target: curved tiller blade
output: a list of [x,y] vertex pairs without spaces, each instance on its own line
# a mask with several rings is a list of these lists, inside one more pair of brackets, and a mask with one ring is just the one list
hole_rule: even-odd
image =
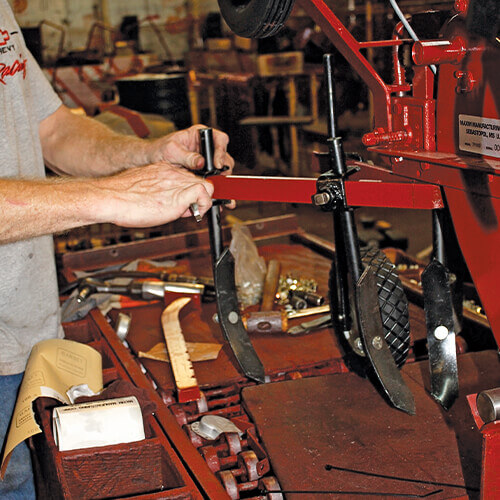
[[258,382],[265,383],[265,375],[264,368],[250,340],[247,332],[242,322],[238,302],[234,277],[234,258],[227,247],[215,264],[214,269],[214,275],[217,304],[218,317],[223,333],[231,348],[242,370],[247,377]]
[[374,369],[376,375],[391,403],[397,408],[411,415],[416,413],[415,401],[413,395],[403,379],[398,369],[385,339],[383,326],[380,314],[376,276],[371,268],[367,266],[356,285],[356,302],[359,321],[360,336],[362,340],[364,349]]
[[453,308],[453,300],[450,283],[450,276],[445,266],[435,258],[426,268],[422,274],[422,285],[424,296],[424,307],[426,319],[428,351],[431,379],[431,395],[447,410],[452,406],[459,394],[459,389],[457,359],[455,339],[456,335]]

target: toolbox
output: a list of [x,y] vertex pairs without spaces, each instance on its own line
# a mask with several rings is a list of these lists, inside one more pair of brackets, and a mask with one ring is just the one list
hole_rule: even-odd
[[[95,309],[83,320],[64,324],[67,338],[89,344],[102,354],[105,384],[121,378],[144,390],[157,409],[147,422],[149,430],[144,441],[108,447],[59,452],[54,443],[51,428],[51,399],[38,400],[36,409],[44,432],[31,439],[38,485],[45,486],[39,498],[252,498],[256,499],[345,497],[366,495],[447,498],[478,498],[481,480],[483,439],[469,406],[467,395],[500,385],[499,359],[495,351],[465,352],[459,356],[460,397],[448,414],[429,395],[428,363],[414,347],[426,337],[422,307],[410,301],[411,350],[401,373],[415,395],[418,416],[410,416],[390,407],[371,381],[348,371],[337,338],[329,327],[301,335],[256,333],[250,340],[262,361],[270,383],[258,384],[243,376],[214,319],[215,303],[192,303],[179,319],[187,341],[217,342],[224,345],[217,360],[194,363],[195,374],[204,397],[195,402],[179,403],[170,364],[137,356],[162,340],[160,316],[166,304],[156,300],[120,310],[132,318],[125,343],[116,335],[117,310],[105,316]],[[328,295],[328,276],[333,246],[301,229],[293,215],[247,222],[263,258],[280,260],[282,273],[305,275],[318,281],[318,293]],[[177,259],[194,275],[203,275],[209,267],[208,237],[204,229],[103,248],[64,254],[62,272],[69,281],[77,270],[97,270],[138,258]],[[200,436],[191,425],[207,414],[229,418],[242,433],[224,433],[213,441]],[[418,289],[418,270],[414,261],[398,250],[386,251],[400,267],[403,282]],[[223,228],[226,241],[230,228]]]

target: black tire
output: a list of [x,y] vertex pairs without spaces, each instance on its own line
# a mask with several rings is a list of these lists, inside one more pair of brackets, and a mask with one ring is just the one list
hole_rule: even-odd
[[[373,247],[363,247],[360,251],[363,264],[365,268],[371,266],[376,273],[379,303],[386,341],[398,368],[402,367],[408,356],[410,345],[410,331],[408,307],[408,302],[394,265],[389,260],[383,252]],[[354,353],[339,329],[339,324],[335,322],[337,332],[346,353],[346,362],[357,372],[366,371],[366,359]],[[333,262],[330,277],[330,291],[333,314],[335,320],[337,299],[335,266]],[[351,310],[351,314],[355,314],[355,311]]]
[[295,0],[218,0],[221,13],[226,22],[233,32],[241,37],[252,38],[262,38],[274,35],[281,29],[289,15],[293,7]]

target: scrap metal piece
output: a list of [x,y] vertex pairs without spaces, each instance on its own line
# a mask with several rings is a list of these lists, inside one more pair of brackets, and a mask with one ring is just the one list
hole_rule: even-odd
[[485,423],[489,423],[500,419],[500,387],[484,391],[483,391],[477,395],[476,402],[477,409],[479,414],[481,418]]
[[241,437],[243,433],[233,422],[226,418],[215,415],[204,415],[199,421],[193,422],[190,426],[195,433],[205,439],[210,440],[214,440],[224,433],[237,433]]
[[453,310],[453,301],[450,283],[450,276],[445,266],[435,258],[426,268],[422,274],[422,285],[424,296],[424,307],[426,319],[428,351],[431,377],[431,394],[447,411],[458,397],[459,389],[457,360],[455,338],[455,326]]
[[332,326],[332,319],[331,314],[327,314],[320,317],[300,324],[289,328],[286,333],[292,335],[306,334],[318,329],[325,328]]
[[326,305],[320,306],[315,307],[307,308],[297,311],[293,310],[287,313],[287,318],[290,319],[305,317],[317,314],[330,313],[330,304]]
[[303,299],[308,303],[308,307],[318,307],[323,305],[324,301],[324,297],[316,293],[298,289],[290,291],[290,295],[299,297]]
[[364,351],[367,355],[378,379],[387,396],[395,407],[411,415],[416,413],[415,401],[413,395],[403,379],[384,337],[378,298],[376,275],[371,268],[367,266],[356,285],[355,297],[359,321],[360,336],[363,344]]
[[125,295],[138,298],[144,300],[153,300],[164,297],[165,292],[170,292],[186,294],[203,294],[205,290],[205,285],[197,283],[193,283],[189,282],[185,283],[154,280],[133,280],[126,284],[117,284],[98,280],[92,277],[88,277],[81,282],[76,300],[80,304],[87,300],[90,295],[97,293],[104,293]]
[[143,299],[148,300],[158,298],[163,298],[166,292],[171,292],[183,294],[203,294],[205,289],[205,285],[194,283],[164,282],[166,281],[145,281],[138,284],[138,290],[140,290],[140,295]]
[[239,310],[236,288],[234,277],[234,258],[227,247],[215,264],[214,269],[214,275],[217,304],[218,318],[224,336],[230,345],[233,352],[241,368],[246,376],[258,382],[262,383],[266,382],[264,368],[250,340],[247,332],[244,327]]
[[120,311],[117,318],[115,327],[115,331],[118,337],[122,341],[124,341],[129,332],[130,328],[131,320],[131,316],[125,314]]

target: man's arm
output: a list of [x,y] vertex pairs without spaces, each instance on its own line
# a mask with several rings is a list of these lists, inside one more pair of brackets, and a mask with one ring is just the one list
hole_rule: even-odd
[[108,222],[127,227],[145,227],[159,225],[190,215],[189,208],[192,203],[197,203],[202,216],[210,207],[213,186],[185,169],[181,169],[165,162],[144,167],[132,168],[112,176],[91,179],[87,178],[68,178],[41,180],[18,180],[0,179],[0,244],[66,230],[83,225]]
[[[135,137],[118,134],[95,120],[72,113],[68,108],[62,105],[58,110],[42,121],[39,128],[41,143],[45,160],[55,171],[76,176],[94,177],[112,174],[130,168],[164,161],[193,170],[202,169],[204,161],[199,151],[199,129],[203,125],[197,125],[153,141],[144,140]],[[214,131],[214,142],[215,148],[214,163],[217,168],[228,166],[231,170],[235,162],[227,152],[228,136],[220,131]]]

